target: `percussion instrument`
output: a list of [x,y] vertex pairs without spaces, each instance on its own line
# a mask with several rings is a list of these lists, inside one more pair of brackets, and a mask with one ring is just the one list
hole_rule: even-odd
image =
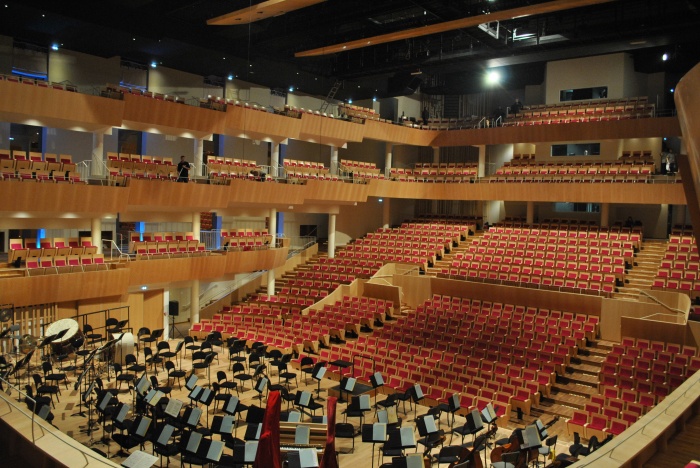
[[73,353],[82,343],[83,335],[76,320],[68,318],[56,321],[49,326],[44,333],[47,335],[59,335],[51,343],[53,354],[63,355]]
[[32,350],[36,349],[37,345],[37,339],[30,334],[25,334],[20,338],[19,343],[19,351],[23,354],[27,354]]
[[135,345],[134,336],[130,331],[126,333],[112,333],[113,338],[118,340],[114,347],[114,362],[122,364],[125,364],[125,358],[127,354],[134,354]]

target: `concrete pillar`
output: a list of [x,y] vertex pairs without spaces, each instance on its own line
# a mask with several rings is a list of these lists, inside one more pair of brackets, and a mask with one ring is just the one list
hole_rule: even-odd
[[279,156],[280,156],[279,144],[274,142],[270,142],[271,155],[270,170],[270,175],[273,177],[278,177]]
[[104,134],[95,132],[93,135],[92,156],[91,171],[91,176],[101,176],[105,175],[104,168]]
[[194,160],[195,169],[193,173],[196,176],[200,176],[205,175],[204,166],[206,162],[204,159],[204,139],[200,138],[195,139]]
[[478,145],[479,152],[478,167],[478,171],[477,175],[480,179],[486,175],[486,150],[485,145]]
[[328,258],[334,258],[335,253],[336,219],[336,214],[329,214],[328,237]]
[[268,270],[267,275],[267,294],[270,295],[275,295],[275,274],[274,270]]
[[392,165],[392,157],[393,147],[392,143],[386,143],[385,148],[385,177],[388,178],[390,177],[390,172]]
[[535,224],[534,223],[534,202],[532,201],[528,201],[527,203],[526,216],[526,224],[531,225]]
[[97,248],[97,253],[102,255],[103,251],[102,246],[101,222],[101,218],[93,218],[91,225],[91,232],[92,242]]
[[170,337],[170,326],[171,318],[169,314],[169,290],[164,290],[163,297],[163,334],[162,338],[167,341]]
[[276,245],[277,221],[277,210],[273,208],[274,209],[270,209],[269,218],[269,232],[272,237],[270,245],[273,249]]
[[439,163],[440,161],[440,147],[433,147],[433,163]]
[[391,226],[390,199],[388,198],[384,198],[382,203],[383,203],[382,223],[384,228],[388,228]]
[[609,227],[610,205],[609,203],[601,203],[600,210],[600,226],[603,227]]
[[339,150],[337,146],[331,145],[330,167],[330,171],[331,175],[338,175],[338,158]]
[[192,230],[194,234],[194,238],[200,241],[201,241],[201,213],[199,212],[194,212],[192,215]]
[[192,283],[191,289],[190,314],[192,323],[198,323],[200,320],[199,313],[200,315],[200,284],[199,280],[194,280]]

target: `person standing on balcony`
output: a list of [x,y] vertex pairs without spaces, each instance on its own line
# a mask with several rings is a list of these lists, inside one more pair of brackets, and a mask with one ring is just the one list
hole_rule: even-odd
[[184,155],[182,155],[179,162],[177,166],[178,182],[183,182],[187,183],[189,180],[189,170],[191,167],[190,163],[187,162]]

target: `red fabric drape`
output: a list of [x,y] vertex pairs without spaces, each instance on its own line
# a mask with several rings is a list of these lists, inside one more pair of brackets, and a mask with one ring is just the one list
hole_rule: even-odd
[[253,467],[256,468],[281,468],[280,445],[280,422],[281,400],[279,391],[274,391],[269,394],[265,416],[264,418],[255,461]]
[[323,457],[320,464],[320,468],[338,468],[338,464],[335,449],[335,431],[336,411],[337,397],[328,397],[327,404],[327,418],[328,424],[326,445],[324,451]]

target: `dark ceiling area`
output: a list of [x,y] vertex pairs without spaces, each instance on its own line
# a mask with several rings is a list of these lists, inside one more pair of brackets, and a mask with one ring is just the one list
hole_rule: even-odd
[[[261,2],[236,0],[146,0],[70,2],[35,0],[31,2],[0,2],[0,33],[45,49],[56,43],[67,49],[104,57],[116,57],[147,66],[152,63],[209,77],[212,82],[224,81],[228,75],[275,89],[286,90],[291,86],[301,92],[325,96],[337,80],[343,82],[337,99],[362,99],[407,93],[406,81],[419,78],[424,92],[439,94],[463,94],[482,91],[484,71],[496,68],[501,72],[505,90],[543,83],[546,61],[622,52],[632,53],[637,71],[647,73],[664,71],[679,77],[699,61],[698,32],[700,28],[699,0],[620,0],[491,23],[478,27],[464,28],[317,57],[295,58],[297,52],[459,19],[545,3],[539,0],[331,0],[247,25],[209,26],[207,20]],[[668,54],[668,61],[661,60],[662,53]]]

